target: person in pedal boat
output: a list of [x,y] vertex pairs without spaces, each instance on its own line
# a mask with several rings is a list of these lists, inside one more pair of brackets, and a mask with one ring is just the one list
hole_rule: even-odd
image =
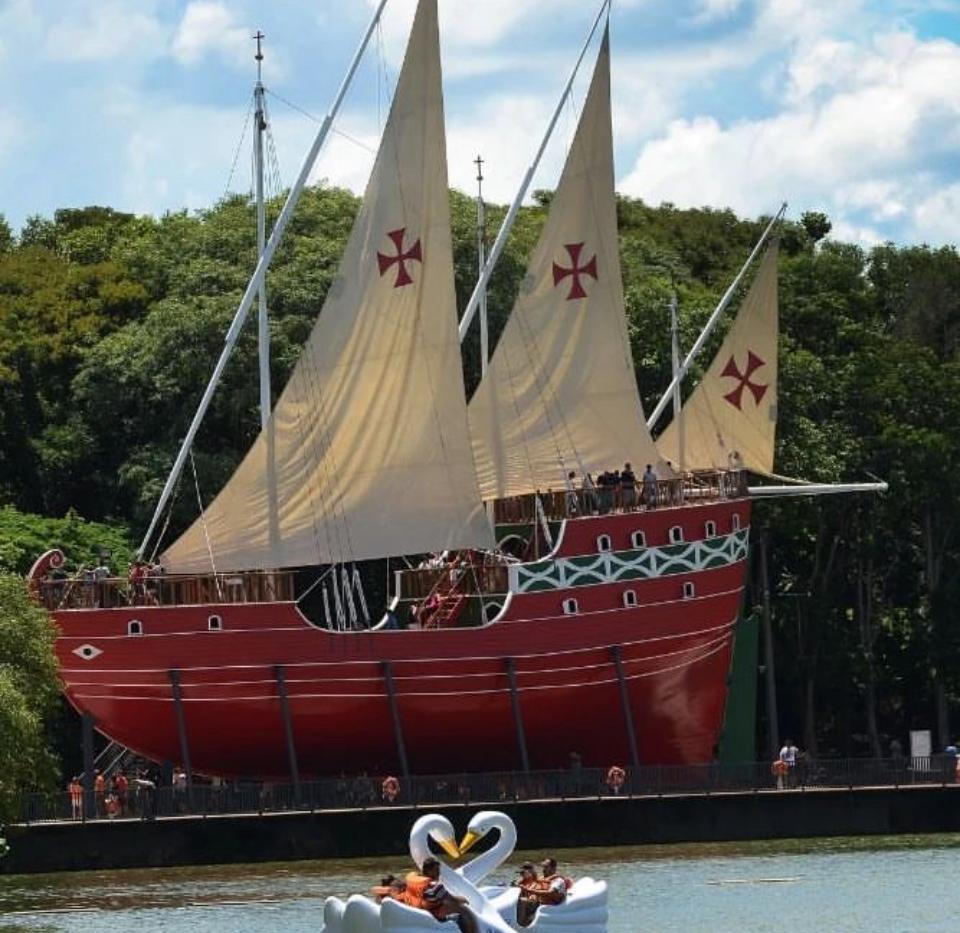
[[544,873],[539,878],[532,862],[525,862],[521,867],[520,879],[513,883],[521,888],[517,910],[519,926],[527,926],[531,924],[539,907],[543,905],[557,906],[566,902],[568,889],[573,885],[571,880],[558,874],[556,860],[551,857],[545,857],[541,864]]
[[551,857],[545,857],[541,864],[543,873],[540,879],[540,891],[541,903],[555,905],[564,903],[567,897],[567,893],[572,885],[571,879],[562,876],[557,873],[557,864],[555,859]]
[[537,890],[539,882],[536,870],[532,862],[524,862],[521,866],[518,878],[510,884],[520,888],[517,906],[517,921],[520,926],[526,927],[532,923],[540,903]]
[[377,903],[381,903],[385,899],[395,899],[405,903],[406,884],[402,879],[398,878],[392,874],[388,874],[381,879],[380,885],[371,888],[371,892],[375,897]]
[[440,861],[436,858],[430,855],[423,863],[420,873],[410,872],[406,879],[406,886],[402,900],[409,905],[426,911],[439,921],[455,920],[462,933],[479,933],[475,918],[469,910],[464,910],[468,902],[467,898],[452,895],[440,881]]

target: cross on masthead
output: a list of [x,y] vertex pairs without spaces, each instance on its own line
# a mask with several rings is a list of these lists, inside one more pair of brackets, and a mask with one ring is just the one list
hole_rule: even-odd
[[259,83],[261,79],[261,64],[264,58],[262,51],[261,41],[267,37],[258,29],[257,33],[252,38],[257,42],[257,51],[254,59],[257,61],[257,79]]

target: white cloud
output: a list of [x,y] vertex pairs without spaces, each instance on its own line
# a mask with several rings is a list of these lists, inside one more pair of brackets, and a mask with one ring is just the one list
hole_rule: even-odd
[[252,30],[237,24],[233,14],[220,0],[193,0],[187,5],[172,42],[172,53],[181,64],[192,65],[199,63],[212,54],[220,57],[229,64],[246,66],[250,51],[250,37]]
[[[924,204],[929,215],[953,202],[936,193],[943,181],[927,165],[949,157],[960,135],[960,46],[943,40],[923,42],[912,35],[901,32],[875,37],[867,47],[827,40],[800,48],[789,70],[789,86],[784,90],[785,109],[770,117],[737,121],[725,126],[711,116],[672,121],[663,135],[645,144],[621,188],[655,203],[666,199],[681,206],[728,205],[740,212],[753,215],[774,209],[777,202],[787,196],[799,210],[817,206],[835,212],[854,211],[879,225],[897,218],[922,237]],[[946,220],[934,226],[941,236],[952,229],[957,237],[957,222]]]
[[[542,27],[546,21],[562,17],[572,25],[582,19],[584,36],[595,15],[594,4],[583,5],[582,0],[552,0],[547,11],[542,0],[447,0],[439,8],[441,38],[445,51],[458,52],[470,50],[472,55],[478,50],[501,43],[504,38],[516,32],[523,23],[529,21]],[[393,0],[387,7],[381,22],[388,45],[387,53],[394,65],[401,60],[418,0]],[[628,8],[642,4],[646,0],[621,0],[621,6]],[[374,8],[379,0],[367,0],[368,7]],[[446,58],[452,61],[452,54]]]
[[122,0],[93,4],[81,3],[70,6],[67,16],[52,18],[48,25],[44,48],[47,57],[53,61],[103,61],[121,57],[149,59],[161,55],[166,44],[166,30],[159,20],[149,11],[150,4],[144,4],[148,9],[136,9]]
[[914,240],[918,242],[960,244],[960,181],[934,192],[916,205],[913,212],[914,222]]
[[695,25],[709,24],[719,20],[726,19],[738,12],[743,6],[743,0],[699,0],[696,11],[689,21]]

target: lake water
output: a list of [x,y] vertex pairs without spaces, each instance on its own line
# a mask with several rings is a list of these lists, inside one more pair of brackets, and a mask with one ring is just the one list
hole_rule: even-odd
[[[957,928],[960,865],[960,836],[946,835],[577,850],[556,853],[565,873],[608,879],[612,914],[608,933],[789,933],[795,930],[834,933],[951,933]],[[324,897],[362,891],[387,870],[407,871],[405,860],[398,858],[161,870],[136,870],[38,876],[0,877],[0,933],[119,933],[188,930],[192,933],[318,933]],[[517,852],[509,864],[516,866],[526,856]]]

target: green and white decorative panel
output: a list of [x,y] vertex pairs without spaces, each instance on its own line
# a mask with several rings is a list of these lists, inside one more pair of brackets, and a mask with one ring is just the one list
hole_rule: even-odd
[[623,581],[650,579],[712,569],[731,565],[747,557],[749,529],[741,529],[731,534],[690,542],[618,552],[606,552],[578,557],[554,560],[547,559],[527,564],[510,566],[510,590],[519,593],[530,593]]

